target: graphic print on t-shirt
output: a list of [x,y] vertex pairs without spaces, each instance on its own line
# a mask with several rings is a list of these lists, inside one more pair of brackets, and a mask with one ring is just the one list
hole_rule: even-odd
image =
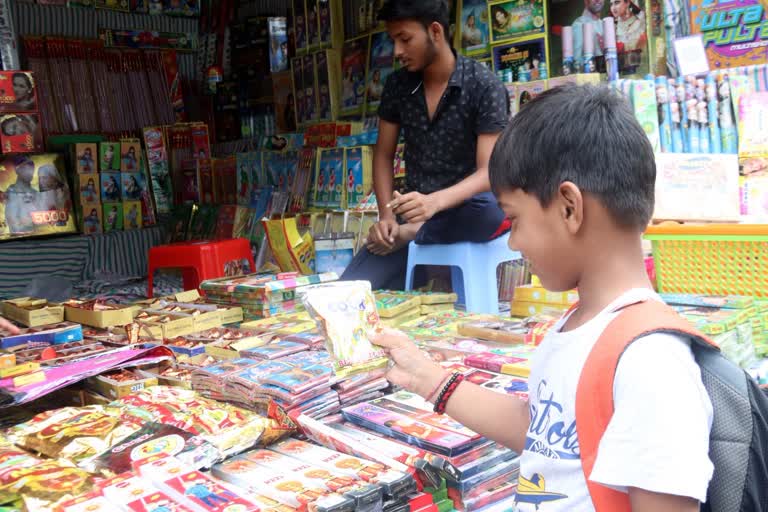
[[530,406],[531,421],[526,438],[525,450],[554,459],[578,460],[580,456],[575,420],[568,422],[563,417],[563,407],[561,403],[548,388],[547,381],[542,379],[536,392],[538,401],[531,401]]
[[561,500],[567,498],[568,495],[546,491],[546,486],[544,477],[537,473],[529,479],[521,475],[519,476],[516,500],[518,504],[524,503],[533,504],[537,511],[542,503]]
[[[530,401],[530,414],[531,420],[526,438],[525,450],[551,459],[564,460],[579,460],[580,454],[575,420],[569,422],[563,415],[564,408],[553,392],[549,388],[546,380],[542,380],[536,391],[536,400]],[[561,493],[548,492],[546,488],[546,478],[541,474],[535,473],[528,478],[521,473],[518,481],[517,504],[526,503],[535,505],[537,511],[541,504],[564,499],[569,496]]]

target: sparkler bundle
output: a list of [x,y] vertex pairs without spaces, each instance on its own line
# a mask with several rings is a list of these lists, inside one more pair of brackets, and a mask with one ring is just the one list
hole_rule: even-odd
[[101,40],[73,40],[62,38],[44,38],[28,37],[23,39],[29,67],[36,77],[43,123],[47,134],[100,133],[118,135],[139,130],[146,126],[174,124],[176,117],[165,67],[173,59],[159,51],[125,50],[105,49]]

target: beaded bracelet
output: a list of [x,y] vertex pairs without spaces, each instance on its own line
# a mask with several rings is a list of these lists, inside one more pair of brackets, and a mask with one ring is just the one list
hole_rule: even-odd
[[441,391],[446,383],[451,377],[450,373],[449,375],[443,377],[427,397],[426,400],[431,403],[435,403],[439,392]]
[[455,372],[448,381],[438,396],[433,409],[436,414],[444,414],[449,400],[457,388],[464,380],[464,375],[460,373]]

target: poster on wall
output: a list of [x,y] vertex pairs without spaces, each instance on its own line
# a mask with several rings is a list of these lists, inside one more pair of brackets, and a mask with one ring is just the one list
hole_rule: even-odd
[[488,55],[489,51],[489,44],[490,38],[488,20],[488,12],[486,0],[463,0],[461,8],[461,15],[459,27],[460,41],[460,48],[465,55],[478,56]]
[[766,2],[759,0],[690,0],[691,22],[691,34],[702,34],[709,62],[711,68],[727,68],[751,65],[765,64],[768,58],[768,16],[765,11]]
[[365,101],[366,83],[367,59],[370,40],[368,36],[345,42],[342,52],[342,87],[341,116],[358,116],[362,113]]
[[394,69],[394,43],[387,32],[380,32],[372,35],[370,51],[367,92],[367,111],[374,115],[378,110],[385,83],[387,79]]
[[273,95],[276,122],[279,132],[293,132],[296,128],[295,112],[294,107],[295,103],[294,98],[292,77],[290,72],[287,71],[282,73],[272,73]]
[[511,69],[513,76],[513,82],[519,81],[519,76],[521,71],[527,71],[530,75],[530,80],[537,80],[541,78],[539,74],[540,65],[542,62],[547,63],[547,53],[546,42],[544,38],[540,38],[534,40],[518,43],[505,44],[493,47],[493,61],[495,71]]
[[42,154],[33,156],[17,155],[0,159],[0,240],[18,237],[71,233],[76,230],[69,190],[63,170],[63,163],[58,155]]
[[552,62],[557,64],[550,69],[558,70],[562,61],[563,27],[572,27],[574,61],[577,67],[583,62],[585,42],[584,37],[585,32],[592,34],[592,43],[597,72],[605,72],[604,51],[604,18],[613,17],[614,23],[620,75],[646,75],[649,71],[650,56],[649,52],[648,17],[652,17],[652,26],[657,26],[660,18],[649,13],[646,0],[551,0],[548,12],[550,27],[549,39]]
[[288,41],[286,18],[282,17],[272,17],[268,19],[269,41],[270,65],[270,69],[272,73],[282,72],[288,70],[290,64],[289,60]]
[[545,12],[543,0],[533,0],[526,2],[522,2],[515,0],[507,0],[493,3],[488,6],[490,23],[491,41],[495,43],[517,39],[538,34],[545,32]]

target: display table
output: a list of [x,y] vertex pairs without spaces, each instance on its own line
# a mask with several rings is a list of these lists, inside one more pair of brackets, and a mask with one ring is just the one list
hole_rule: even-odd
[[26,239],[0,243],[0,298],[4,299],[18,297],[35,277],[54,276],[68,280],[74,284],[101,274],[142,277],[147,275],[147,256],[150,248],[164,243],[164,228],[159,226],[139,230],[114,232],[100,235],[77,235],[43,239]]

